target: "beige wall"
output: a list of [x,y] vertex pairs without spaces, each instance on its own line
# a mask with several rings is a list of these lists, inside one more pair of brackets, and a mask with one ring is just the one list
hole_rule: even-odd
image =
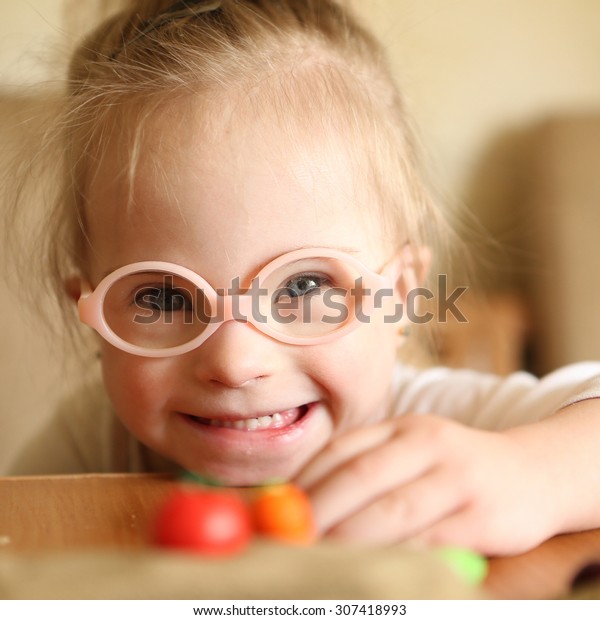
[[472,167],[492,139],[506,130],[532,123],[546,116],[600,108],[600,2],[594,0],[361,0],[359,4],[390,50],[392,61],[421,131],[426,148],[434,154],[450,192],[460,194],[469,180]]
[[57,49],[65,40],[62,6],[61,0],[33,0],[29,2],[22,0],[11,1],[4,0],[0,1],[0,87],[12,87],[20,84],[46,80],[56,74],[57,68],[55,58]]
[[[549,116],[575,113],[582,110],[600,110],[600,1],[593,0],[353,0],[367,23],[372,24],[390,51],[392,62],[420,131],[421,139],[434,168],[433,180],[451,202],[466,194],[473,168],[490,143],[506,132],[533,124]],[[54,80],[62,75],[64,54],[72,43],[72,32],[81,32],[78,10],[82,7],[106,6],[109,0],[0,0],[0,89],[14,91],[41,80]],[[0,436],[10,438],[8,452],[0,446],[0,466],[31,426],[50,412],[61,388],[61,376],[52,353],[35,332],[35,327],[23,326],[18,309],[11,307],[9,293],[2,287],[4,313],[0,317],[10,325],[9,333],[1,337],[5,354],[1,362],[0,403]],[[6,128],[0,120],[0,144],[6,136]]]

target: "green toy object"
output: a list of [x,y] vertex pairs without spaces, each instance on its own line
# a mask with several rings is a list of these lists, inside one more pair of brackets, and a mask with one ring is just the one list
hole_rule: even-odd
[[445,547],[437,550],[436,553],[444,562],[469,584],[474,585],[480,585],[484,580],[487,575],[488,569],[488,563],[485,557],[477,553],[467,549],[452,547]]
[[[178,480],[183,483],[195,483],[203,486],[216,487],[227,487],[227,485],[214,478],[204,475],[194,471],[186,470],[181,470],[178,476]],[[257,488],[275,486],[286,484],[288,480],[281,478],[274,478],[272,479],[268,479],[261,483],[248,488]]]

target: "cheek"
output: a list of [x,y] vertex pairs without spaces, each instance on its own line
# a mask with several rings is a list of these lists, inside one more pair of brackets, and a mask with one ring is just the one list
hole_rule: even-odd
[[385,418],[388,412],[391,381],[394,365],[396,361],[396,326],[387,324],[367,324],[344,337],[325,345],[319,353],[316,349],[311,357],[311,372],[315,380],[320,384],[330,402],[331,414],[338,433],[357,426],[374,423]]
[[109,396],[117,414],[130,428],[135,427],[141,422],[149,421],[156,417],[164,410],[164,406],[172,390],[172,379],[169,375],[164,360],[157,360],[130,355],[106,344],[102,352],[102,366],[105,385]]

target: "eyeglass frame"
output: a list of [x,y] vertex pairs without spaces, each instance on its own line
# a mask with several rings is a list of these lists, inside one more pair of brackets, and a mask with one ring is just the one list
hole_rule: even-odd
[[[321,344],[329,342],[355,330],[361,323],[356,313],[352,314],[342,326],[325,335],[306,338],[286,335],[272,328],[265,322],[257,320],[252,311],[254,288],[253,283],[267,277],[283,265],[308,258],[331,258],[342,261],[355,269],[359,275],[365,291],[394,288],[394,278],[384,274],[391,263],[386,263],[379,273],[373,271],[356,258],[342,251],[329,248],[306,248],[285,253],[269,262],[251,280],[251,286],[243,293],[232,295],[222,295],[204,278],[189,268],[174,263],[162,261],[142,261],[129,264],[115,270],[103,278],[93,291],[88,281],[82,279],[80,296],[77,302],[80,321],[92,328],[110,344],[130,354],[153,358],[171,357],[184,354],[201,346],[225,323],[240,319],[234,315],[233,299],[237,299],[236,312],[245,313],[244,321],[250,324],[261,333],[283,343],[304,346]],[[117,335],[109,326],[104,315],[104,300],[111,286],[124,276],[142,271],[159,271],[182,277],[193,284],[206,295],[212,309],[222,300],[223,320],[207,323],[203,331],[186,343],[163,349],[154,349],[132,344]],[[369,314],[375,309],[374,295],[366,294],[361,310]]]

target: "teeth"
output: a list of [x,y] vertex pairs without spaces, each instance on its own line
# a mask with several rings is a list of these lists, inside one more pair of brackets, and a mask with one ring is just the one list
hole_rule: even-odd
[[283,416],[279,413],[274,413],[276,414],[263,416],[257,418],[253,418],[235,421],[211,419],[209,424],[214,427],[231,428],[238,430],[242,430],[253,431],[259,429],[264,429],[281,424],[283,421]]
[[[271,426],[273,420],[273,416],[263,416],[257,419],[258,427],[261,428],[267,428]],[[277,415],[279,414],[274,414]]]

